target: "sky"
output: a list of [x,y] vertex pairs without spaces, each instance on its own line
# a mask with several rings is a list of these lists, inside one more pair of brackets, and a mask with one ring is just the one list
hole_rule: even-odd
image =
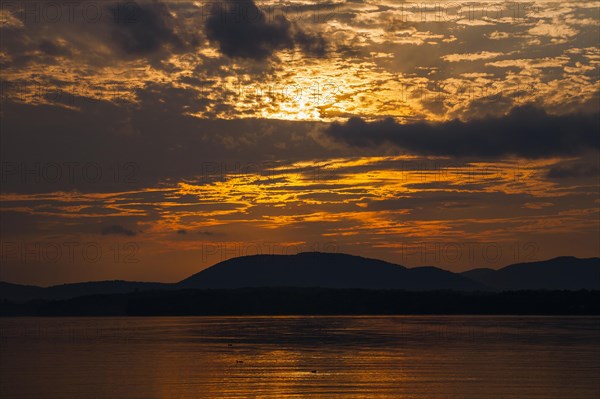
[[294,1],[227,0],[223,1],[91,1],[55,2],[2,0],[0,10],[0,84],[1,280],[25,284],[46,285],[80,281],[114,279],[174,282],[230,257],[258,254],[291,254],[308,251],[340,252],[377,258],[408,266],[431,265],[457,271],[566,256],[600,257],[600,152],[599,131],[600,1],[466,2],[376,0]]

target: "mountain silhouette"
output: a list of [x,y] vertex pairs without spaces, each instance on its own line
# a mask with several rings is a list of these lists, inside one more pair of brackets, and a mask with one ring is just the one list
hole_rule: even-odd
[[216,264],[175,284],[161,283],[118,281],[101,281],[58,285],[45,288],[0,282],[0,299],[15,301],[28,301],[33,299],[60,300],[91,295],[124,294],[139,291],[163,291],[168,290],[262,288],[285,287],[308,288],[428,291],[442,290],[465,291],[557,290],[600,290],[600,258],[579,259],[574,257],[561,257],[548,260],[510,265],[499,270],[480,268],[461,273],[455,273],[434,267],[421,267],[409,268],[379,260],[338,253],[305,252],[294,255],[257,255],[234,258]]
[[103,294],[115,294],[171,288],[171,284],[139,282],[133,282],[116,280],[114,281],[106,281],[75,283],[51,286],[46,288],[34,286],[22,285],[0,282],[0,299],[5,299],[17,301],[25,301],[35,299],[46,299],[57,300],[73,298],[81,296]]
[[331,253],[307,252],[294,255],[255,255],[229,259],[206,269],[178,283],[179,288],[210,289],[223,289],[269,287],[305,287],[383,289],[399,289],[420,291],[445,289],[464,290],[477,290],[486,289],[483,285],[461,275],[433,267],[409,268],[379,260],[344,254]]
[[550,260],[515,264],[497,270],[485,268],[476,269],[461,273],[462,275],[480,283],[492,289],[501,291],[516,290],[536,290],[540,289],[551,290],[578,290],[583,289],[596,290],[600,289],[600,258],[579,259],[574,257],[558,257]]

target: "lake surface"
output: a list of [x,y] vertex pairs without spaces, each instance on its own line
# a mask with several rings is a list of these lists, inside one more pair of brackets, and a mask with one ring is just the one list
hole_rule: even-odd
[[70,399],[107,398],[113,399],[192,398],[483,398],[600,398],[600,318],[566,317],[403,316],[399,317],[196,317],[144,318],[0,318],[0,398]]

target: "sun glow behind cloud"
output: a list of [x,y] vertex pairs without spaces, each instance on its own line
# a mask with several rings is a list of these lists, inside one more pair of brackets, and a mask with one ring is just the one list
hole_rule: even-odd
[[[52,48],[25,48],[19,56],[38,60],[22,65],[10,51],[4,51],[3,82],[9,96],[28,102],[68,104],[64,99],[70,95],[96,100],[139,102],[140,91],[151,84],[182,91],[186,101],[184,112],[199,117],[237,118],[241,117],[323,121],[339,120],[351,115],[375,118],[385,115],[414,119],[444,120],[455,117],[468,118],[473,103],[485,102],[502,112],[503,99],[521,103],[541,103],[551,109],[589,102],[598,90],[598,49],[587,39],[598,18],[590,4],[545,2],[521,3],[521,9],[483,3],[468,10],[440,2],[423,3],[420,8],[408,3],[380,3],[338,3],[315,14],[306,2],[298,2],[296,13],[276,2],[258,2],[269,19],[280,13],[294,19],[294,23],[328,38],[328,53],[322,56],[308,56],[297,49],[283,49],[261,64],[240,59],[224,59],[205,36],[195,39],[198,45],[185,52],[175,52],[162,59],[116,58],[110,46],[100,40],[109,28],[100,23],[82,40],[76,36],[76,24],[15,24],[5,19],[15,32],[25,34],[31,42],[36,34],[46,33]],[[208,4],[175,2],[166,4],[171,10],[173,30],[181,36],[199,35],[197,29],[206,19]],[[485,28],[475,30],[464,23],[469,20],[486,22]],[[497,42],[496,51],[485,50],[491,37]],[[466,77],[476,71],[483,75],[477,79]]]

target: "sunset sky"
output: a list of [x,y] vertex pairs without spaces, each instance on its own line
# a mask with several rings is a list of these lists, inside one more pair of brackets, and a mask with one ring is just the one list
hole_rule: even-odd
[[432,265],[455,271],[570,255],[581,257],[600,256],[599,144],[600,1],[462,2],[377,0],[295,1],[91,1],[55,2],[2,0],[0,16],[1,126],[1,281],[44,285],[91,280],[177,281],[226,258],[259,253],[288,254],[307,251],[341,252],[377,258],[409,266]]

